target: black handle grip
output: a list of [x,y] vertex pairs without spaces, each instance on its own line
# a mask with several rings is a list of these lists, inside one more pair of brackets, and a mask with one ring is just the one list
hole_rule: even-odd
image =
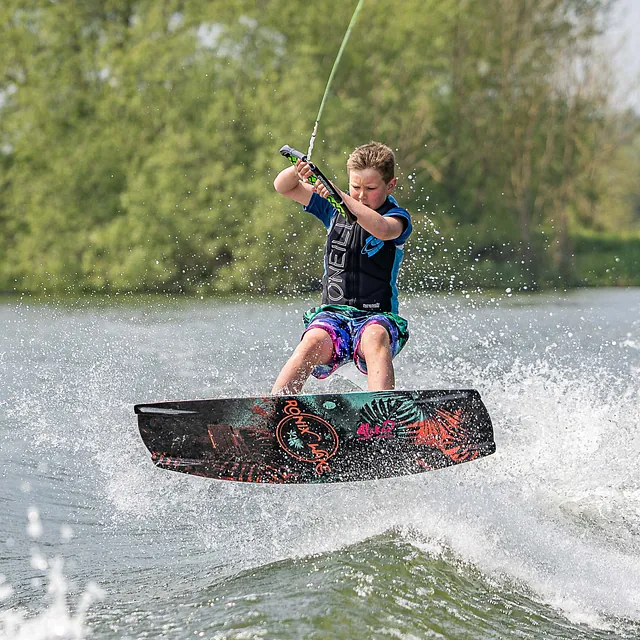
[[291,160],[292,158],[299,159],[306,162],[308,157],[301,152],[285,144],[280,150],[280,152],[283,156],[288,158]]
[[[356,216],[350,211],[340,195],[333,185],[313,163],[308,163],[313,175],[309,178],[308,182],[312,184],[318,181],[326,188],[329,193],[327,200],[341,213],[344,215],[351,224],[355,223],[357,220]],[[297,160],[308,162],[306,155],[299,151],[285,144],[280,150],[281,154],[295,164]]]

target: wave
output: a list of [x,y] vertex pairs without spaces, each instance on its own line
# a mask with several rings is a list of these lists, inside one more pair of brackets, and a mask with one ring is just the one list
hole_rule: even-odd
[[[131,405],[142,400],[212,396],[212,381],[194,373],[211,354],[197,352],[209,326],[197,316],[153,324],[153,348],[145,318],[74,318],[56,343],[45,336],[28,358],[44,363],[31,378],[14,367],[9,400],[1,404],[17,448],[31,453],[21,470],[62,481],[71,492],[71,509],[89,508],[88,525],[101,531],[99,540],[78,541],[88,557],[104,543],[113,559],[108,568],[84,566],[109,594],[109,607],[94,604],[89,615],[97,635],[114,620],[107,609],[131,616],[141,633],[169,620],[154,604],[160,601],[186,625],[185,610],[194,615],[193,631],[208,628],[196,611],[211,613],[219,637],[238,637],[240,626],[225,628],[223,620],[247,618],[248,637],[263,637],[265,628],[283,630],[282,638],[304,629],[301,611],[313,612],[313,629],[333,628],[333,616],[349,629],[382,627],[392,636],[505,637],[504,631],[537,638],[536,629],[545,628],[549,637],[637,637],[640,631],[640,489],[636,466],[640,453],[640,410],[636,355],[630,337],[584,352],[570,339],[563,350],[513,351],[494,326],[478,326],[484,343],[460,320],[441,335],[468,340],[452,357],[451,340],[426,350],[428,326],[415,323],[414,337],[398,374],[408,387],[472,386],[480,390],[494,422],[498,450],[493,456],[457,467],[411,477],[373,482],[301,487],[255,487],[183,476],[154,469],[137,434]],[[276,370],[284,349],[257,366],[229,359],[229,384],[241,395],[254,394],[265,370]],[[57,496],[39,493],[41,510]],[[287,616],[288,606],[299,612],[299,620]],[[229,389],[215,387],[222,397]]]

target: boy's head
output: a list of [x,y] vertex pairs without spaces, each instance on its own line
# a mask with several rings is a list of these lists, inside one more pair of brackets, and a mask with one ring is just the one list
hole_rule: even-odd
[[394,152],[387,146],[378,142],[370,142],[355,149],[348,158],[347,167],[349,177],[350,195],[371,208],[376,209],[380,207],[395,187],[397,182],[394,176],[395,164]]
[[395,157],[393,151],[387,146],[379,142],[372,141],[372,142],[357,147],[350,155],[347,162],[347,168],[350,173],[352,170],[377,169],[386,185],[394,178],[395,168]]

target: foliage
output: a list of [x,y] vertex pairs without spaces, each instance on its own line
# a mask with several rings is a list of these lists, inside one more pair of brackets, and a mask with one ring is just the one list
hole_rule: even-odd
[[[272,191],[271,181],[285,164],[277,150],[284,142],[305,150],[327,77],[356,3],[335,2],[328,11],[309,11],[279,0],[208,2],[201,0],[85,0],[76,4],[38,0],[4,0],[0,12],[0,290],[165,290],[207,293],[236,291],[295,292],[313,288],[321,274],[322,228]],[[582,252],[595,250],[583,234],[618,234],[640,228],[640,194],[636,177],[640,168],[639,117],[612,109],[610,78],[592,47],[609,5],[601,0],[486,0],[400,0],[391,12],[387,1],[367,0],[338,70],[320,127],[313,160],[334,172],[337,183],[344,186],[346,153],[359,143],[378,138],[397,148],[401,186],[397,197],[415,215],[416,233],[409,246],[405,282],[409,288],[464,286],[543,286],[549,282],[581,283]]]
[[578,281],[572,284],[594,286],[624,286],[637,285],[640,271],[640,234],[628,234],[623,236],[603,233],[583,232],[573,237],[576,256],[576,273],[580,275]]

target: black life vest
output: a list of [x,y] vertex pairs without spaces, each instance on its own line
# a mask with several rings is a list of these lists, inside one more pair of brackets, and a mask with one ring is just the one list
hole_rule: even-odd
[[[325,247],[322,304],[335,304],[352,306],[365,311],[397,312],[397,300],[396,277],[403,254],[402,246],[398,246],[395,240],[382,241],[374,237],[357,223],[350,224],[343,215],[335,215],[331,223]],[[399,206],[387,198],[377,212],[382,215]],[[406,225],[410,224],[409,220],[402,218]]]

